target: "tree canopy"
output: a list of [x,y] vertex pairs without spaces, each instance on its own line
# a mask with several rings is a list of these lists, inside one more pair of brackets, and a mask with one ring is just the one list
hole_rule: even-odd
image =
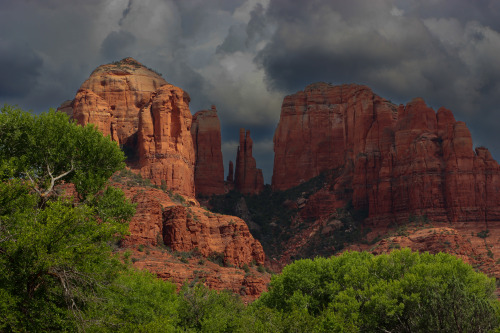
[[[0,115],[0,308],[6,316],[0,320],[0,331],[26,331],[71,330],[86,325],[82,309],[97,297],[98,289],[110,283],[117,274],[120,263],[111,253],[111,245],[129,230],[126,222],[133,215],[134,209],[120,190],[106,186],[107,179],[117,170],[123,167],[123,154],[115,143],[106,138],[92,126],[81,127],[70,121],[66,115],[52,111],[37,116],[12,107],[4,106]],[[60,189],[63,184],[70,185]]]
[[495,295],[495,280],[475,271],[471,267],[452,255],[441,253],[434,255],[427,253],[421,254],[405,249],[377,256],[364,252],[347,252],[337,257],[300,260],[284,268],[283,272],[272,279],[269,292],[261,296],[256,304],[288,313],[300,313],[313,317],[314,329],[321,331],[384,332],[487,332],[499,325],[499,303]]

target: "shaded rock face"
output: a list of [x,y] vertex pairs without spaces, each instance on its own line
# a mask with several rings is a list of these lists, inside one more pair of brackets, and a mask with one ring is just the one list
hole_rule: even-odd
[[367,86],[353,85],[334,86],[324,83],[309,85],[305,90],[284,98],[280,121],[274,137],[275,159],[272,186],[274,190],[284,190],[297,185],[328,170],[336,169],[339,175],[324,188],[331,202],[344,204],[352,200],[354,208],[368,211],[370,221],[376,224],[384,224],[407,219],[410,214],[427,216],[435,221],[452,222],[500,221],[500,168],[486,148],[478,148],[473,152],[470,133],[464,123],[455,121],[451,111],[441,108],[436,112],[427,106],[422,99],[415,99],[406,105],[397,106],[376,95]]
[[229,161],[228,170],[227,182],[229,182],[233,183],[234,181],[234,169],[233,162],[231,161]]
[[196,156],[196,161],[194,177],[195,181],[196,195],[203,195],[207,196],[214,195],[219,195],[224,193],[224,177],[223,158],[221,148],[221,133],[219,120],[215,106],[208,110],[199,111],[193,115],[191,131],[192,139]]
[[235,189],[244,194],[258,194],[264,189],[264,183],[262,170],[257,168],[255,159],[252,152],[253,146],[253,142],[250,136],[250,131],[246,131],[242,128],[240,131],[240,142],[237,153],[234,180]]
[[191,115],[189,109],[189,95],[179,88],[169,84],[158,74],[131,58],[127,58],[117,62],[98,67],[82,85],[78,91],[74,100],[63,103],[59,110],[72,116],[81,125],[92,123],[102,132],[122,146],[128,157],[128,164],[159,186],[164,182],[168,187],[185,195],[194,197],[194,169],[195,155],[190,132],[191,124]]

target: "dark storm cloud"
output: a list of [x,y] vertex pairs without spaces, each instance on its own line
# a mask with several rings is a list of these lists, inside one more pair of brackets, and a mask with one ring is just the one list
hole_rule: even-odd
[[123,23],[123,20],[126,19],[127,15],[129,14],[132,7],[132,0],[129,0],[128,3],[127,7],[123,10],[122,16],[119,21],[119,22],[120,27]]
[[14,42],[5,41],[0,39],[0,98],[18,98],[23,97],[29,94],[34,86],[37,82],[43,62],[40,56],[32,49],[28,46]]
[[109,62],[127,57],[127,55],[131,53],[133,49],[134,44],[136,40],[135,36],[131,33],[127,31],[112,31],[104,40],[101,46],[101,50],[100,51],[104,59]]
[[396,102],[406,103],[413,97],[422,96],[434,109],[444,105],[454,111],[457,120],[465,120],[470,125],[475,141],[482,143],[491,142],[490,147],[498,159],[500,155],[500,135],[495,130],[486,134],[481,130],[500,126],[499,104],[500,100],[500,64],[498,57],[500,50],[500,6],[498,1],[439,0],[407,1],[392,0],[378,1],[369,0],[301,1],[272,0],[267,11],[267,19],[276,29],[270,41],[256,56],[256,62],[265,70],[267,83],[270,88],[288,93],[303,89],[306,84],[318,81],[367,84],[377,93]]
[[182,29],[182,36],[185,38],[192,38],[197,36],[200,34],[204,35],[209,32],[209,28],[216,29],[218,25],[223,25],[228,22],[222,22],[218,21],[219,16],[217,14],[223,12],[230,13],[230,14],[245,2],[245,0],[213,0],[209,1],[203,0],[173,0],[173,1],[179,9],[182,17],[181,25]]

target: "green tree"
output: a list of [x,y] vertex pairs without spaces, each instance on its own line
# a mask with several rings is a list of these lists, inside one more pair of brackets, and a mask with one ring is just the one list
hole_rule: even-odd
[[[83,329],[86,325],[84,311],[89,304],[97,300],[102,289],[112,283],[122,264],[111,252],[111,246],[128,230],[126,222],[133,215],[134,209],[119,190],[106,186],[107,179],[117,170],[123,167],[123,155],[118,146],[91,126],[82,127],[70,122],[66,115],[52,111],[36,116],[5,105],[0,112],[0,310],[0,331],[61,331]],[[67,193],[58,186],[64,183]]]
[[211,290],[199,283],[192,286],[184,285],[179,292],[179,316],[180,320],[179,325],[184,328],[203,332],[233,332],[239,327],[239,319],[243,312],[244,306],[239,297],[228,290],[220,291]]
[[53,194],[54,186],[62,181],[73,183],[79,196],[84,199],[89,195],[96,194],[104,185],[114,172],[124,167],[124,156],[117,144],[104,137],[93,125],[79,126],[75,123],[70,122],[67,115],[53,110],[36,116],[13,107],[3,106],[0,115],[0,158],[2,162],[1,172],[6,176],[22,178],[30,181],[34,190],[43,198],[48,197]]
[[487,332],[499,326],[499,303],[494,294],[495,286],[494,280],[474,271],[471,267],[455,257],[442,253],[436,255],[415,253],[405,249],[377,256],[368,253],[348,252],[337,257],[300,260],[284,268],[282,274],[273,277],[270,286],[270,291],[262,296],[253,306],[260,307],[267,307],[289,313],[303,310],[315,318],[315,327],[318,331],[347,332]]
[[179,301],[176,292],[176,286],[169,282],[158,279],[150,273],[145,271],[140,271],[130,268],[120,274],[110,287],[105,289],[98,302],[93,302],[87,312],[87,318],[91,321],[87,331],[94,332],[175,332],[179,321],[178,314]]

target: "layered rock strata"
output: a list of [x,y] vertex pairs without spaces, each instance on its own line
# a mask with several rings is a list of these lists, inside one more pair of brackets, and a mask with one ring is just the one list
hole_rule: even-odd
[[[72,114],[79,124],[83,125],[91,123],[97,126],[105,135],[109,135],[121,145],[134,147],[139,123],[139,112],[142,107],[149,103],[152,95],[156,90],[167,83],[160,75],[147,68],[132,58],[127,58],[117,62],[99,66],[80,87],[75,98],[72,103]],[[67,103],[61,107],[66,106],[66,112],[70,114]]]
[[455,121],[452,112],[443,108],[436,112],[426,105],[422,99],[415,99],[405,106],[398,106],[376,95],[367,86],[355,85],[333,86],[324,82],[307,86],[305,90],[284,98],[280,121],[274,137],[275,159],[272,184],[273,190],[284,190],[297,185],[328,170],[335,170],[338,174],[325,188],[335,206],[351,201],[356,209],[367,210],[372,222],[386,224],[394,221],[407,219],[409,215],[426,215],[435,221],[461,222],[500,221],[500,167],[485,147],[473,149],[470,133],[464,123]]
[[219,195],[224,193],[224,177],[223,158],[221,148],[221,137],[220,122],[217,113],[216,107],[212,106],[210,110],[205,110],[199,111],[193,115],[191,131],[192,139],[196,156],[196,161],[194,177],[195,181],[196,195],[202,195],[206,196],[215,195]]
[[151,100],[139,111],[139,125],[137,133],[137,150],[139,157],[136,167],[144,177],[152,180],[155,184],[160,185],[164,182],[168,188],[194,198],[195,192],[194,176],[195,154],[190,130],[192,118],[189,108],[189,96],[183,90],[172,85],[166,84],[153,93]]
[[[164,191],[149,187],[129,186],[115,182],[113,185],[122,188],[128,198],[137,205],[136,212],[129,225],[130,234],[120,243],[123,249],[131,250],[132,263],[138,268],[146,269],[160,277],[176,283],[179,287],[187,281],[201,281],[208,287],[221,290],[226,289],[238,293],[247,301],[251,301],[267,290],[270,274],[259,272],[254,264],[264,264],[265,256],[261,244],[251,236],[244,221],[236,217],[212,213],[196,205],[196,202],[188,202],[183,205],[175,201]],[[243,268],[246,264],[252,274],[247,274]],[[127,183],[126,178],[122,183]],[[173,198],[178,200],[179,196]]]
[[195,155],[190,132],[191,124],[191,115],[189,109],[189,95],[180,89],[169,84],[158,74],[130,57],[117,62],[98,67],[82,85],[78,91],[74,100],[63,103],[59,110],[70,115],[81,125],[92,123],[102,132],[121,145],[128,158],[128,164],[158,185],[165,183],[167,187],[189,196],[194,197],[194,171]]
[[242,128],[240,131],[239,146],[237,152],[234,180],[235,188],[240,192],[246,194],[258,194],[264,189],[264,183],[262,170],[257,168],[255,159],[253,156],[253,142],[250,136],[250,131],[246,131]]
[[123,240],[122,245],[128,247],[140,245],[149,246],[167,246],[173,251],[186,252],[195,251],[205,258],[214,255],[220,256],[226,264],[240,267],[245,264],[255,263],[264,264],[265,256],[261,244],[251,235],[245,222],[238,217],[218,214],[213,213],[203,208],[196,206],[185,206],[175,202],[163,191],[152,188],[128,188],[118,185],[123,189],[126,195],[132,202],[137,204],[136,213],[129,225],[130,234]]

